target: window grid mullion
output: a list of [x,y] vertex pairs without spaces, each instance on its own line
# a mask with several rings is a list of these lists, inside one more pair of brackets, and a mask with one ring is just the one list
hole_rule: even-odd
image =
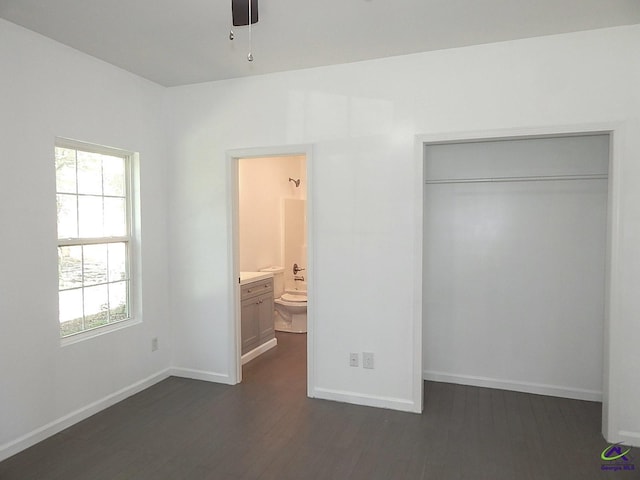
[[[124,278],[119,280],[103,282],[95,283],[96,284],[91,284],[87,286],[88,288],[92,287],[108,285],[112,285],[118,283],[124,282],[128,282],[129,281],[129,277],[128,276]],[[59,289],[59,292],[73,291],[76,290],[84,289],[86,287],[82,286],[78,286],[76,287],[72,287]]]
[[76,194],[63,192],[58,192],[56,193],[62,194],[66,194],[75,195],[79,197],[95,197],[114,198],[125,199],[126,197],[127,196],[119,195],[100,195],[88,193],[80,193]]
[[106,285],[107,291],[107,323],[111,323],[111,312],[110,293],[111,289],[108,287],[112,284],[110,277],[110,252],[109,245],[107,245],[107,268],[106,277],[107,281]]
[[86,325],[85,302],[85,268],[84,251],[84,247],[85,246],[81,245],[81,251],[82,273],[81,295],[82,297],[82,331],[86,331]]
[[103,164],[104,162],[102,158],[100,160],[100,170],[101,196],[100,196],[102,212],[102,236],[105,236],[105,209],[104,186],[104,166]]
[[79,198],[78,194],[79,190],[78,169],[77,150],[74,149],[74,155],[75,177],[75,195],[76,217],[76,235],[80,238],[80,217]]
[[89,245],[102,244],[125,243],[130,243],[130,237],[126,236],[118,237],[100,237],[82,238],[78,238],[60,239],[58,242],[58,246],[62,247],[65,246],[74,246]]

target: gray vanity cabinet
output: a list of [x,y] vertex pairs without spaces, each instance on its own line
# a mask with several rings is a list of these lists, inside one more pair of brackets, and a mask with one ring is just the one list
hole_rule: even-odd
[[273,278],[249,283],[241,287],[241,323],[242,355],[275,337],[273,316],[274,308],[273,285]]

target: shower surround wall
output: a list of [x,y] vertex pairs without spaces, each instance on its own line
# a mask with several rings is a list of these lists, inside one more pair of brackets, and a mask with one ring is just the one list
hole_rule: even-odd
[[[243,158],[239,160],[238,170],[239,180],[239,259],[241,271],[257,271],[261,268],[273,265],[284,265],[289,274],[293,264],[285,263],[284,242],[283,199],[306,199],[306,191],[305,160],[304,156],[283,156],[285,157]],[[288,178],[300,179],[300,186],[296,187],[294,182],[290,182]]]
[[[284,223],[284,262],[285,268],[284,277],[286,289],[306,290],[307,242],[306,213],[306,201],[302,199],[295,199],[285,198],[283,201]],[[297,275],[305,277],[305,281],[296,281],[291,266],[296,263],[300,268],[304,268],[304,270]]]

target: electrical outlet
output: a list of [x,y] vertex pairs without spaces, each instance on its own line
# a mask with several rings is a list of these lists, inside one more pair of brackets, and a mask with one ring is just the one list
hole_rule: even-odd
[[359,365],[359,354],[357,353],[350,353],[349,358],[349,365],[352,367],[358,367]]
[[374,353],[370,352],[363,352],[363,368],[369,369],[373,369],[374,367]]
[[158,339],[157,337],[153,337],[151,341],[151,350],[152,352],[158,350],[159,346]]

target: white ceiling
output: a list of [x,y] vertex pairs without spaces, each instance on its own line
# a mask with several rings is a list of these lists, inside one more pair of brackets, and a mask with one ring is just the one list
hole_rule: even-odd
[[640,0],[259,0],[259,23],[253,26],[253,63],[245,59],[249,50],[248,27],[235,27],[236,38],[232,43],[228,38],[231,25],[231,0],[0,0],[1,17],[165,86],[171,86],[333,64],[476,44],[607,27],[640,23]]

